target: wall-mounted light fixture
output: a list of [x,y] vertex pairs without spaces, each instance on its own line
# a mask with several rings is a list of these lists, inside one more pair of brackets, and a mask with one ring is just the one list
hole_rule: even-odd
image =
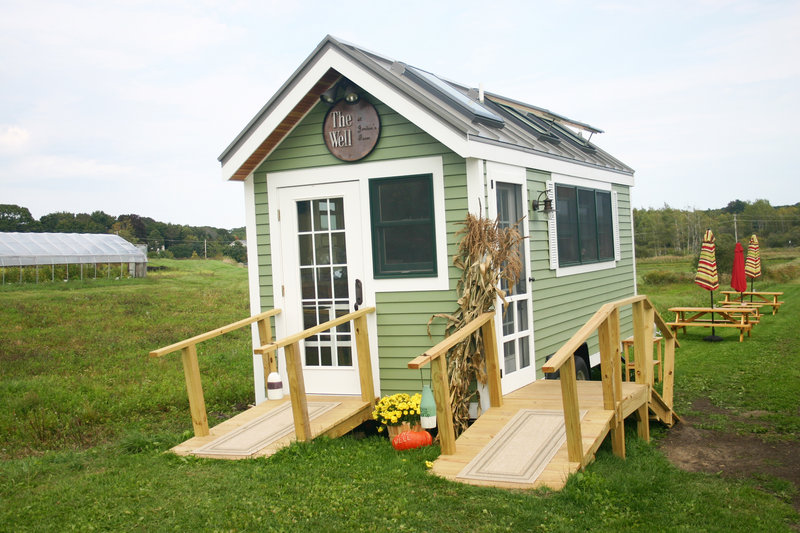
[[360,89],[346,78],[342,78],[333,86],[320,95],[320,100],[328,105],[332,105],[341,99],[344,98],[346,102],[352,104],[357,103],[360,99]]
[[[547,197],[547,191],[541,191],[536,200],[532,200],[531,205],[532,210],[535,212],[540,210],[546,214],[548,214],[555,211],[553,200]],[[545,197],[542,203],[543,195]]]

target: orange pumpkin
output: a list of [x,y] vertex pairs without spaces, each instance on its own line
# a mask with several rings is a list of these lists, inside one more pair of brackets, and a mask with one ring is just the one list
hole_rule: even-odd
[[432,444],[432,437],[427,431],[424,430],[420,431],[406,431],[401,433],[392,440],[393,447],[397,450],[404,450],[417,448],[430,445]]

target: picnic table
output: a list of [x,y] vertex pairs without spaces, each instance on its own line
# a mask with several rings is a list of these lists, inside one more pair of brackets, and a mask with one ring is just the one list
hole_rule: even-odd
[[720,307],[731,308],[735,308],[748,307],[754,309],[754,313],[750,315],[749,322],[754,325],[760,323],[761,316],[761,311],[762,303],[752,302],[723,301],[718,302]]
[[783,295],[783,292],[749,291],[742,292],[732,291],[721,291],[725,299],[721,304],[745,303],[747,302],[743,302],[743,296],[749,296],[756,297],[758,300],[751,303],[756,304],[763,306],[772,306],[772,315],[776,314],[781,305],[785,303],[784,301],[779,301],[779,297]]
[[749,317],[758,311],[754,308],[745,306],[739,307],[673,307],[668,310],[676,314],[676,321],[666,323],[677,333],[682,328],[685,334],[687,327],[723,327],[739,329],[739,342],[743,341],[745,331],[749,337],[753,325]]

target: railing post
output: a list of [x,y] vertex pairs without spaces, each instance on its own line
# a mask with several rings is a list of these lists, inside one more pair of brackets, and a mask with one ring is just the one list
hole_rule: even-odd
[[483,339],[490,403],[490,407],[501,407],[503,403],[499,362],[497,347],[496,330],[495,328],[494,317],[483,324],[480,331]]
[[[261,346],[272,343],[272,331],[270,322],[268,317],[257,321],[257,325],[259,336],[260,347]],[[278,370],[276,356],[276,350],[262,356],[262,363],[264,371],[265,384],[267,378],[271,372],[277,372]]]
[[309,441],[312,437],[308,412],[308,408],[301,362],[299,346],[299,342],[295,342],[284,347],[285,355],[293,417],[297,441]]
[[196,348],[194,344],[182,348],[182,360],[183,364],[190,410],[195,436],[199,437],[208,435],[209,433],[207,416],[202,387]]
[[451,455],[456,453],[455,433],[452,416],[452,409],[450,403],[450,395],[447,368],[446,355],[443,353],[431,361],[431,374],[434,396],[437,408],[437,421],[439,432],[441,451],[442,455]]
[[615,455],[624,458],[626,454],[625,448],[624,421],[621,411],[621,364],[619,321],[619,310],[615,308],[598,328],[598,335],[601,360],[602,385],[603,391],[604,409],[615,411],[611,429],[612,450]]
[[353,327],[355,334],[361,393],[362,401],[369,402],[373,408],[375,404],[375,397],[370,350],[366,315],[363,314],[353,320]]
[[646,384],[651,388],[653,384],[653,356],[654,308],[645,301],[641,301],[633,304],[634,345],[636,382]]
[[581,430],[576,377],[576,373],[574,358],[570,358],[561,366],[560,375],[562,398],[562,404],[564,411],[565,424],[568,455],[569,461],[579,463],[583,466],[583,453],[582,434]]
[[665,342],[665,347],[662,364],[663,366],[663,378],[662,383],[663,399],[666,405],[672,410],[673,404],[674,370],[676,340],[674,336],[664,336]]
[[654,318],[653,308],[649,305],[646,306],[644,301],[639,301],[632,304],[632,310],[634,330],[634,346],[636,382],[647,385],[647,401],[638,410],[638,418],[637,431],[640,438],[649,442],[649,411],[650,391],[653,384],[653,363],[652,359]]

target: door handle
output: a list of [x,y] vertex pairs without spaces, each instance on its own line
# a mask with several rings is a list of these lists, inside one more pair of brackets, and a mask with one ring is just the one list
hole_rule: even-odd
[[362,283],[360,279],[356,279],[355,284],[355,301],[354,310],[358,310],[360,305],[363,303],[363,288]]

